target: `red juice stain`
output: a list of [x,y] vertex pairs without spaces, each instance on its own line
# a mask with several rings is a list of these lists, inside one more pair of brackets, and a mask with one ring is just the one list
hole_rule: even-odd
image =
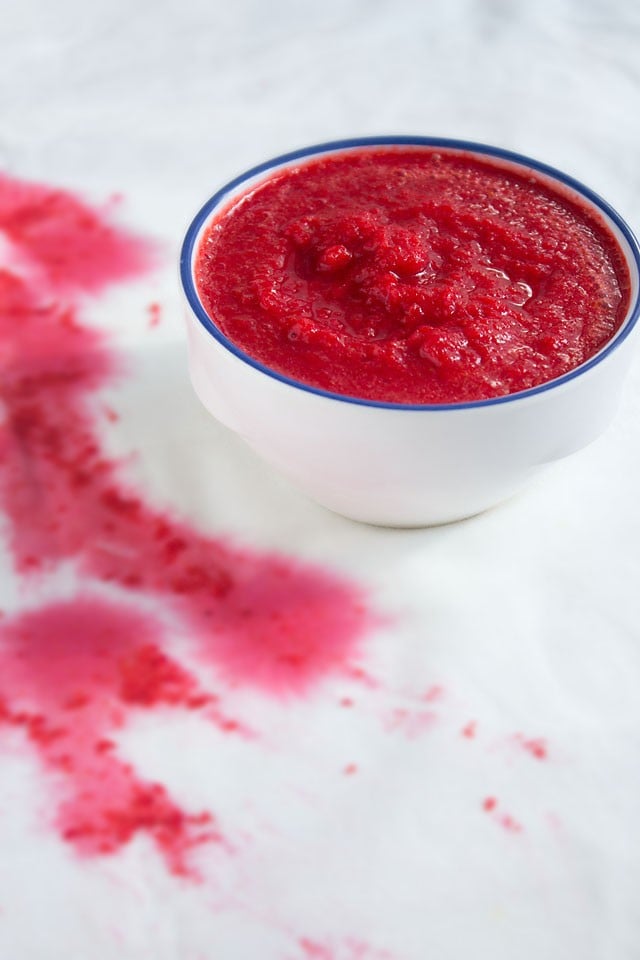
[[[300,691],[324,673],[339,668],[357,670],[349,662],[371,621],[361,590],[332,573],[279,555],[237,548],[225,540],[204,536],[191,526],[153,508],[119,480],[119,464],[107,458],[100,449],[87,403],[93,391],[115,373],[116,365],[101,334],[80,324],[77,299],[67,291],[91,292],[140,269],[151,258],[138,251],[139,242],[104,225],[94,212],[63,192],[19,184],[0,179],[1,226],[20,247],[20,256],[41,268],[38,284],[6,269],[1,274],[0,342],[6,355],[2,394],[7,414],[0,441],[3,468],[0,494],[9,522],[8,531],[19,571],[46,570],[72,557],[94,578],[161,597],[188,620],[202,650],[229,682],[252,684],[274,692]],[[90,265],[54,251],[59,248],[78,250],[84,244],[91,254]],[[68,292],[64,298],[51,295],[59,287]]]
[[108,854],[116,851],[138,834],[150,836],[173,873],[194,877],[188,855],[196,845],[222,839],[210,812],[186,813],[172,800],[163,785],[142,781],[131,766],[117,757],[113,734],[124,727],[134,705],[145,708],[162,705],[190,707],[198,688],[195,680],[156,646],[162,626],[148,615],[86,595],[70,601],[60,601],[5,621],[0,629],[0,702],[4,703],[0,723],[21,729],[45,766],[56,777],[57,807],[51,817],[62,836],[82,854]]
[[[153,507],[121,480],[119,463],[102,453],[90,408],[93,393],[118,373],[117,357],[111,354],[104,334],[81,323],[81,309],[86,297],[146,270],[155,260],[151,245],[113,226],[106,216],[67,192],[0,177],[0,228],[8,242],[8,263],[0,268],[0,352],[3,370],[0,391],[5,417],[0,427],[0,503],[6,516],[5,529],[17,572],[29,581],[72,559],[77,570],[94,580],[116,585],[122,590],[151,597],[184,622],[199,653],[228,685],[248,685],[272,695],[301,695],[330,671],[365,682],[365,673],[356,662],[365,633],[378,622],[367,609],[363,591],[332,572],[272,553],[243,549],[222,538],[203,535],[191,525]],[[163,690],[161,702],[184,703],[184,682],[154,644],[150,626],[145,641],[132,648],[119,668],[118,710],[152,709],[157,705],[155,676]],[[134,824],[148,817],[147,831],[161,844],[155,821],[177,817],[175,829],[186,836],[196,824],[183,821],[160,787],[143,788]],[[123,796],[136,780],[131,769],[110,759],[109,774]],[[79,848],[100,852],[101,840],[92,840],[92,828],[67,831],[63,834]],[[88,822],[102,822],[103,811],[97,792],[82,788]],[[35,728],[48,731],[47,711],[54,709],[54,729],[58,726],[57,710],[46,698],[35,712],[43,717]],[[239,725],[211,706],[213,720],[230,734],[239,732]],[[83,782],[101,781],[103,768],[83,761]],[[95,756],[110,758],[109,740],[101,734],[96,743]],[[45,658],[31,660],[32,688],[38,668],[44,670]],[[5,692],[9,716],[15,716],[11,690]],[[120,818],[124,839],[137,831]],[[90,801],[96,803],[95,819],[88,815]],[[50,766],[54,754],[39,752]]]
[[343,768],[343,774],[346,776],[351,776],[355,775],[358,771],[358,766],[354,763],[350,763]]
[[468,739],[474,739],[477,733],[477,721],[471,721],[462,728],[461,733],[462,736]]
[[526,738],[522,733],[517,733],[514,737],[514,741],[526,752],[535,759],[540,760],[545,760],[548,756],[548,746],[546,741],[542,738]]
[[115,227],[101,211],[93,209],[69,192],[0,175],[0,230],[16,249],[32,265],[41,269],[40,290],[74,293],[97,293],[109,284],[138,275],[151,266],[155,259],[154,246]]

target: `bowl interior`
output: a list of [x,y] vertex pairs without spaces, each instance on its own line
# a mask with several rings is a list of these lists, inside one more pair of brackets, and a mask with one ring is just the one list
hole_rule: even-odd
[[[601,197],[573,178],[547,165],[507,150],[471,142],[438,138],[397,136],[364,138],[320,144],[282,155],[250,169],[220,188],[204,205],[191,223],[186,235],[181,256],[181,277],[187,299],[198,319],[214,338],[241,359],[262,372],[294,387],[343,401],[372,406],[409,409],[458,409],[503,403],[541,392],[563,383],[584,372],[600,361],[625,339],[637,322],[640,311],[640,248],[634,234],[619,214]],[[557,191],[590,207],[615,238],[627,264],[630,278],[630,302],[626,317],[612,337],[589,359],[561,376],[524,391],[493,398],[460,403],[429,405],[411,405],[369,400],[330,393],[277,373],[245,353],[228,339],[207,313],[199,297],[195,281],[195,266],[201,241],[213,220],[222,216],[239,199],[277,172],[309,162],[321,156],[360,150],[369,147],[388,150],[438,148],[489,158],[496,164],[518,172],[533,172],[540,179],[549,183]]]

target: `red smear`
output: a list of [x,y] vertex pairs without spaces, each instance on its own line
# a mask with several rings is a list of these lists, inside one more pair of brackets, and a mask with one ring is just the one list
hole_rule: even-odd
[[509,832],[515,833],[519,833],[523,831],[523,827],[521,823],[514,818],[511,814],[498,811],[498,802],[496,798],[492,796],[487,796],[483,802],[482,807],[485,812],[492,814],[494,821],[504,829]]
[[462,728],[461,735],[466,738],[471,739],[475,738],[477,731],[477,721],[471,721]]
[[120,416],[112,407],[104,406],[104,412],[106,417],[109,422],[117,422],[120,420]]
[[349,938],[338,944],[328,944],[306,938],[302,938],[299,942],[303,957],[309,960],[393,960],[393,956],[388,951],[375,948],[365,942]]
[[160,324],[162,316],[162,308],[160,304],[156,302],[152,302],[147,307],[147,311],[149,319],[148,323],[150,328],[156,327]]
[[25,254],[30,264],[42,270],[38,292],[49,291],[95,293],[114,282],[135,276],[149,267],[155,259],[151,245],[116,228],[102,214],[67,192],[46,186],[23,182],[0,175],[0,229],[18,251]]
[[[82,325],[79,312],[84,296],[139,273],[154,260],[148,244],[113,227],[105,218],[68,193],[0,177],[0,226],[11,243],[9,267],[0,269],[0,352],[3,370],[0,395],[7,416],[0,428],[0,500],[7,518],[5,527],[17,570],[28,581],[71,559],[82,574],[129,592],[153,597],[155,604],[181,619],[201,655],[227,684],[250,685],[272,695],[301,695],[330,671],[371,684],[375,683],[354,663],[364,633],[374,624],[361,591],[330,572],[274,554],[254,552],[199,533],[192,526],[154,508],[120,480],[120,464],[101,452],[89,405],[92,392],[117,373],[117,364],[100,332]],[[134,792],[134,772],[112,760],[102,722],[94,719],[92,730],[101,747],[91,752],[92,763],[81,761],[85,804],[95,805],[95,817],[87,812],[87,822],[101,823],[104,809],[99,784],[115,779],[118,797],[130,796],[134,820],[120,816],[122,843],[140,828],[163,845],[155,825],[166,813],[164,831],[172,831],[183,843],[196,825],[183,817],[158,787],[140,797]],[[142,640],[123,652],[113,701],[123,713],[116,723],[125,722],[127,709],[154,709],[159,702],[191,707],[190,696],[202,702],[202,692],[187,692],[190,680],[154,646],[161,638],[137,625]],[[48,698],[44,658],[33,658],[24,690],[4,690],[12,723],[21,709],[12,699],[26,695],[45,732],[51,726],[48,711],[53,710],[55,728],[58,708]],[[96,852],[102,848],[89,829],[77,833],[63,834],[79,848]],[[237,734],[240,725],[224,716],[206,695],[207,710],[221,729]],[[71,693],[92,699],[90,670]],[[50,767],[53,761],[29,730],[29,737]],[[33,612],[26,619],[28,630],[36,629]],[[79,659],[89,671],[90,656]],[[67,635],[73,639],[82,632],[75,628]],[[84,789],[92,778],[96,789]]]
[[358,766],[354,763],[350,763],[344,767],[343,771],[344,775],[348,776],[352,776],[358,772]]
[[514,736],[514,741],[520,745],[522,749],[538,760],[545,760],[548,756],[548,748],[546,740],[542,738],[525,738],[520,732]]
[[440,685],[431,685],[425,693],[422,698],[425,702],[432,703],[442,700],[444,696],[444,688]]
[[313,958],[313,960],[332,960],[332,955],[329,950],[329,949],[318,943],[304,938],[302,938],[299,942],[305,957]]
[[333,960],[334,955],[329,948],[317,942],[304,938],[299,941],[299,944],[305,957],[312,958],[312,960]]
[[343,697],[340,701],[340,706],[343,708],[352,708],[354,705],[354,700],[349,697]]
[[209,813],[187,814],[177,806],[162,786],[140,780],[131,766],[118,758],[112,736],[124,726],[133,706],[179,705],[188,708],[198,688],[195,680],[157,648],[155,641],[162,629],[154,619],[126,608],[88,596],[43,607],[3,624],[0,689],[5,706],[0,722],[22,729],[46,767],[57,774],[60,798],[53,818],[62,836],[82,854],[113,853],[138,834],[146,834],[153,840],[173,873],[194,876],[187,857],[192,848],[206,841],[222,839]]

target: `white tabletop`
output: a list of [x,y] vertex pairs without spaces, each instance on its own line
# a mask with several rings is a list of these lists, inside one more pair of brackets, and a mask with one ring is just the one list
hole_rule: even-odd
[[[82,413],[125,489],[136,492],[147,518],[162,514],[241,578],[267,563],[306,564],[308,572],[366,598],[359,637],[316,664],[300,682],[280,682],[259,635],[250,637],[246,664],[224,647],[225,618],[216,612],[210,640],[165,583],[109,581],[96,558],[95,542],[111,535],[84,522],[82,543],[65,529],[35,572],[20,567],[10,509],[0,567],[0,694],[0,933],[1,960],[310,960],[629,960],[640,956],[640,605],[638,600],[640,516],[640,364],[631,369],[618,418],[600,441],[559,464],[515,500],[472,520],[432,530],[394,531],[362,526],[330,514],[298,493],[203,412],[189,387],[175,261],[185,225],[202,201],[229,177],[272,155],[322,140],[376,133],[443,135],[502,145],[560,167],[605,196],[633,226],[639,225],[640,8],[626,0],[545,2],[362,0],[138,3],[25,0],[4,9],[0,26],[0,164],[9,178],[62,188],[156,244],[155,266],[89,295],[64,293],[84,330],[104,330],[121,369],[92,388]],[[113,737],[112,759],[71,774],[17,714],[51,707],[56,693],[11,660],[19,631],[50,609],[76,610],[61,641],[40,630],[42,659],[92,643],[105,611],[124,611],[137,641],[163,654],[182,675],[172,706],[110,690],[89,721]],[[79,803],[91,804],[116,768],[128,784],[162,785],[180,852],[142,820],[110,850],[91,849],[63,829]],[[300,619],[292,654],[318,626]],[[199,813],[210,836],[190,846]],[[188,683],[208,701],[201,707],[186,702]]]

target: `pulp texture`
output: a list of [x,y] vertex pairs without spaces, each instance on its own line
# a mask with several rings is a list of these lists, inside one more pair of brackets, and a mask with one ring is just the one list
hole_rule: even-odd
[[559,184],[551,186],[547,178],[468,153],[427,148],[371,148],[335,154],[275,173],[222,211],[206,231],[196,258],[196,285],[204,307],[219,329],[240,349],[269,368],[312,387],[358,398],[407,404],[443,404],[486,399],[521,391],[558,377],[586,361],[606,343],[622,323],[629,304],[630,276],[617,241],[597,213]]

